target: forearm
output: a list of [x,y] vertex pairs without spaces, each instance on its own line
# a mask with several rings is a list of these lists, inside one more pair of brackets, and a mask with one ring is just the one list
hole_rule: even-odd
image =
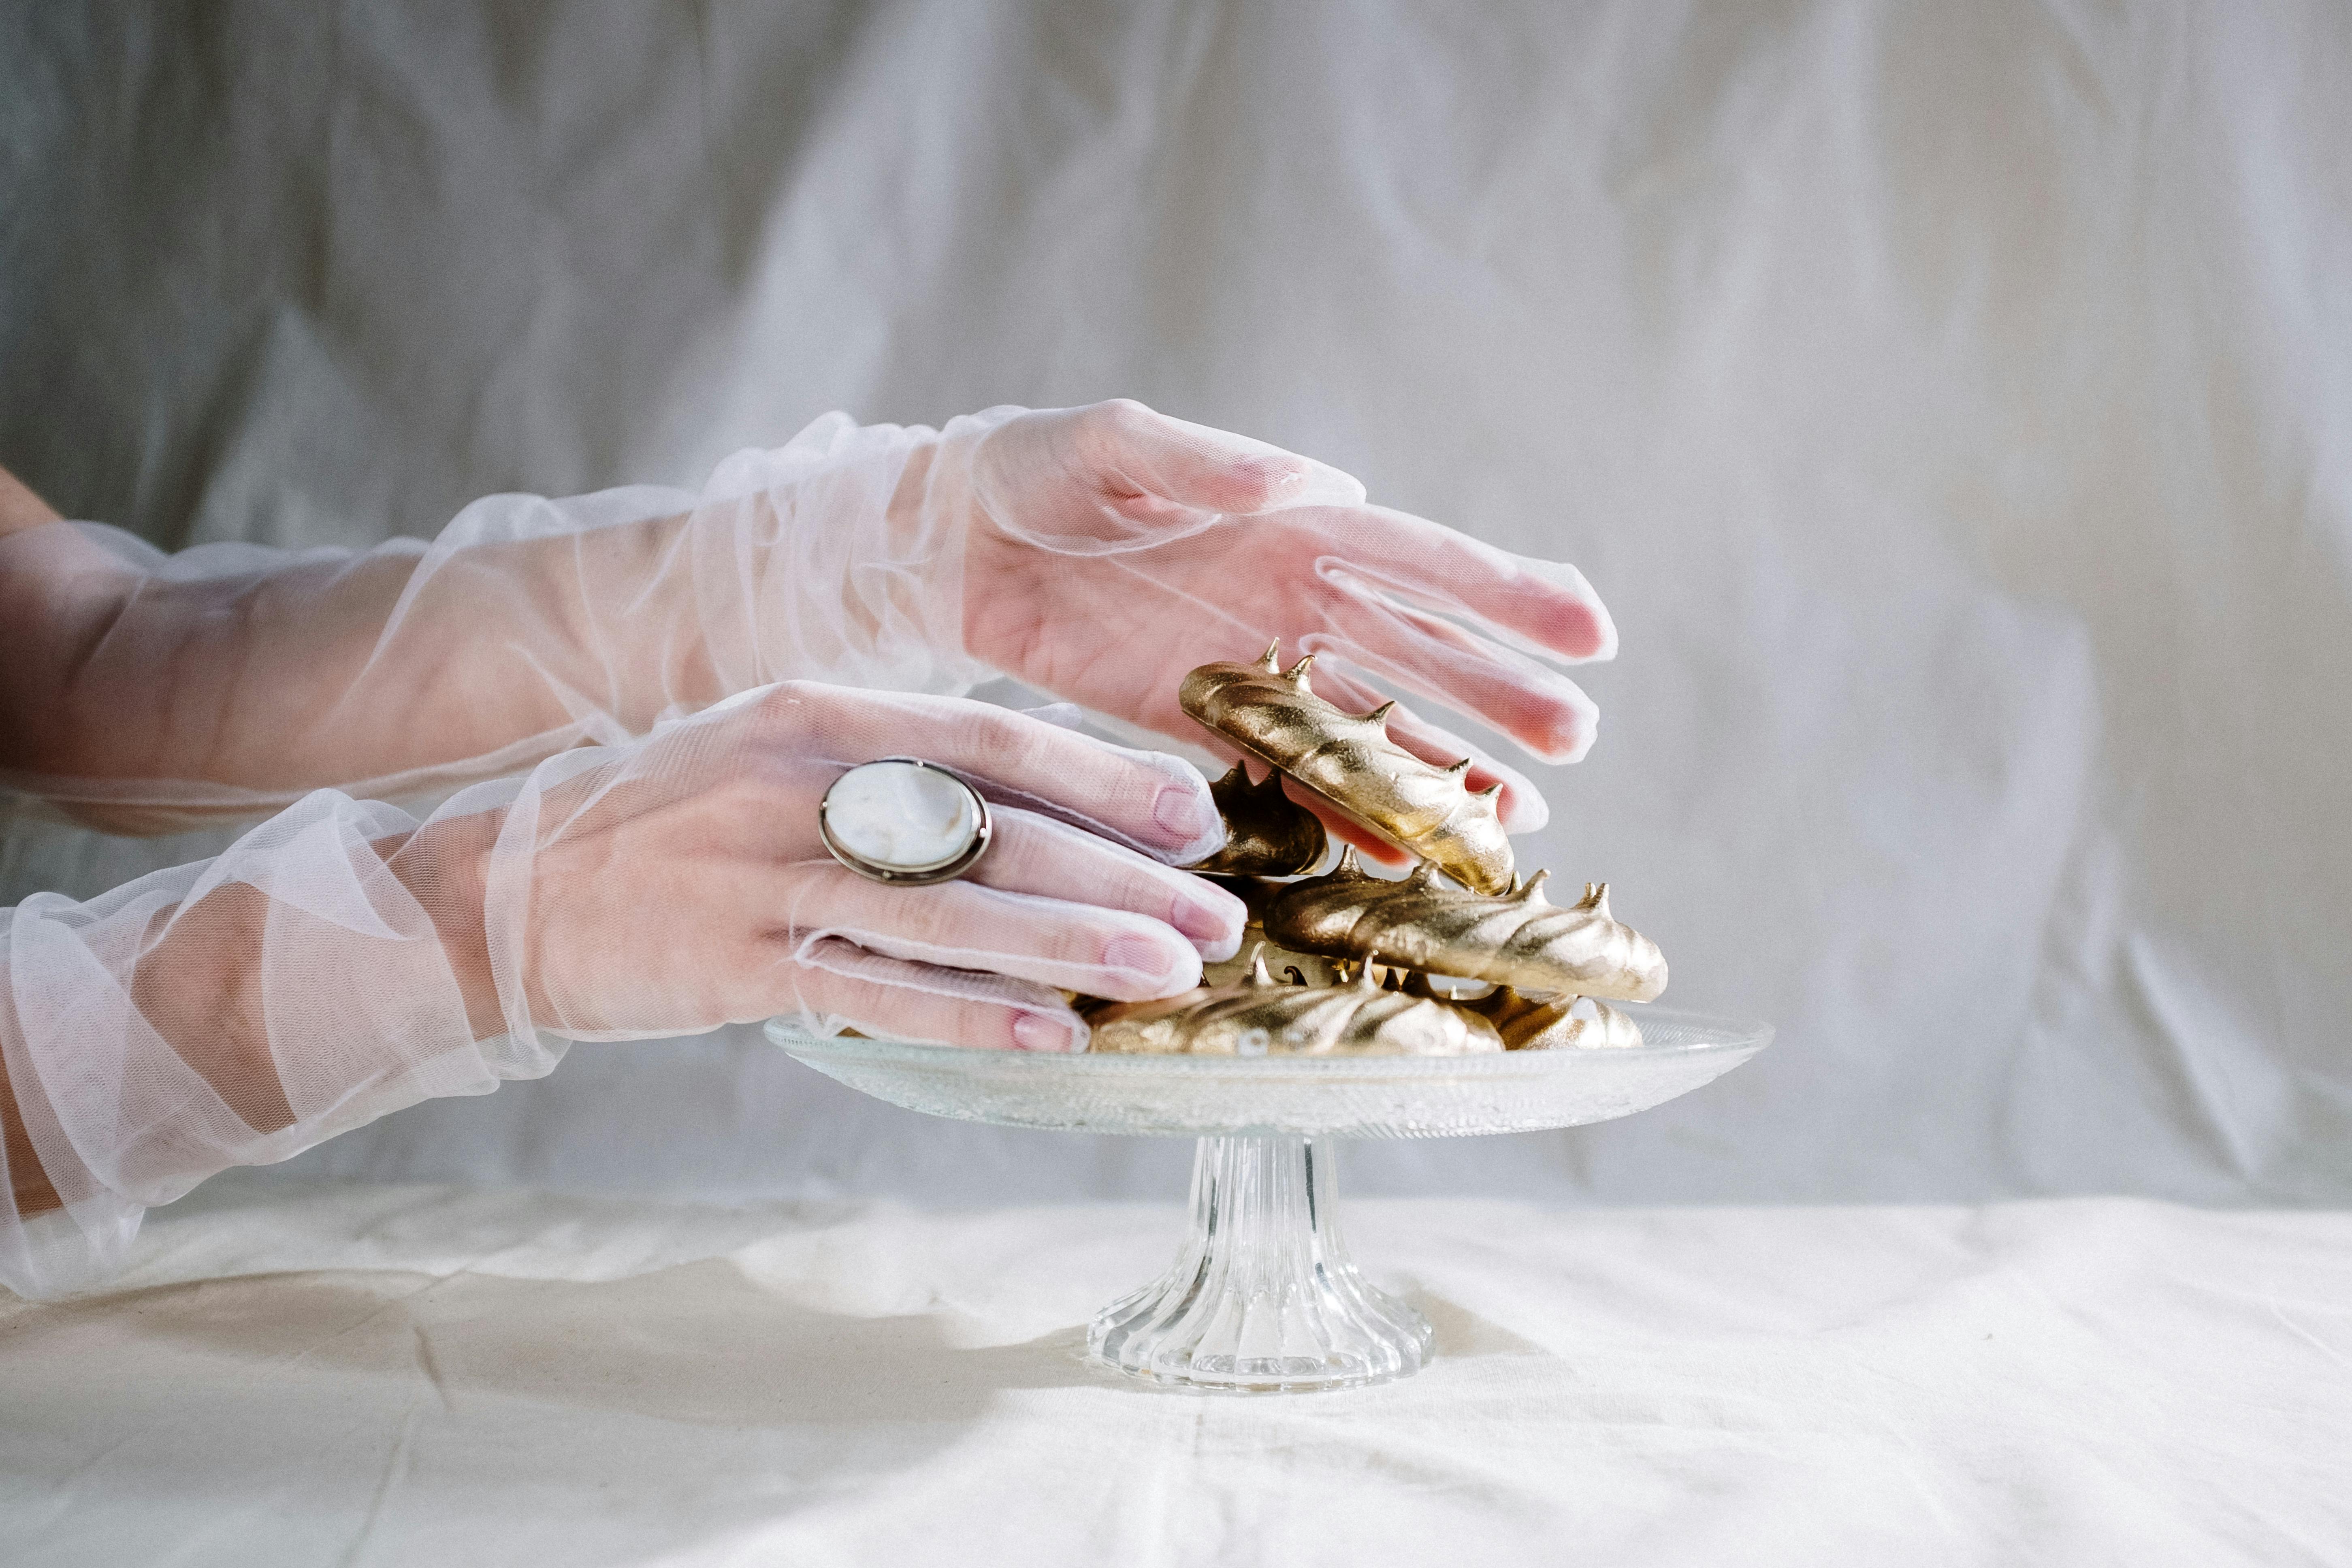
[[28,1293],[64,1289],[111,1268],[142,1211],[230,1164],[269,1163],[420,1098],[487,1089],[499,1079],[545,1070],[554,1057],[531,1046],[489,1047],[505,1029],[482,930],[486,868],[501,819],[497,810],[447,815],[420,827],[388,808],[320,795],[249,834],[217,860],[158,874],[84,904],[45,894],[0,915],[0,1124],[12,1205],[0,1214],[0,1280]]
[[775,451],[743,452],[719,467],[702,494],[636,489],[560,500],[500,495],[469,506],[431,545],[399,540],[361,555],[215,548],[152,560],[76,526],[50,524],[0,538],[0,660],[16,677],[0,690],[0,775],[117,831],[173,826],[212,810],[248,812],[322,786],[383,795],[511,773],[580,742],[614,742],[745,688],[787,678],[938,688],[972,678],[956,660],[961,626],[947,596],[924,585],[941,552],[926,510],[931,432],[853,426],[835,416]]
[[[647,725],[667,700],[712,698],[708,659],[681,627],[680,585],[664,587],[656,566],[685,520],[677,514],[598,529],[593,534],[454,547],[435,557],[409,545],[332,559],[292,558],[259,569],[184,578],[144,571],[62,523],[0,540],[0,658],[13,677],[0,688],[0,768],[23,778],[87,782],[100,804],[111,781],[164,781],[217,787],[233,808],[247,795],[292,798],[311,788],[355,785],[487,758],[539,735],[571,737],[583,708],[624,729]],[[635,597],[642,613],[620,625],[646,646],[629,647],[599,615],[599,598]]]
[[[268,899],[253,887],[240,883],[224,887],[189,903],[159,909],[149,919],[150,937],[130,970],[128,992],[136,1027],[152,1032],[234,1115],[258,1134],[278,1131],[295,1120],[268,1047],[260,989]],[[57,1187],[30,1134],[5,1064],[9,1053],[25,1058],[27,1095],[39,1092],[38,1068],[22,1050],[0,1053],[0,1125],[5,1125],[9,1184],[19,1215],[28,1216],[61,1207]],[[0,978],[14,982],[13,965],[0,958]],[[0,1026],[21,1045],[23,1029]],[[14,997],[10,983],[0,991]]]

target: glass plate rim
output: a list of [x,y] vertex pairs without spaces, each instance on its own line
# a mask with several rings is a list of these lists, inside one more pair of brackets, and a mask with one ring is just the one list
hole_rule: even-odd
[[1733,1053],[1759,1053],[1778,1034],[1772,1023],[1646,1005],[1638,1017],[1726,1036],[1690,1043],[1493,1053],[1470,1056],[1246,1057],[1036,1052],[860,1037],[814,1035],[801,1027],[796,1018],[772,1017],[762,1026],[765,1038],[798,1059],[815,1058],[851,1062],[1111,1076],[1172,1072],[1198,1077],[1263,1078],[1270,1072],[1313,1077],[1510,1076],[1576,1070],[1570,1064],[1656,1062]]

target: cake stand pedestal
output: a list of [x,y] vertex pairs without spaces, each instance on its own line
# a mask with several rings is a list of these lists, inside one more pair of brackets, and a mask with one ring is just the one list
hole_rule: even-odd
[[1100,1363],[1149,1383],[1202,1392],[1292,1393],[1360,1386],[1412,1374],[1431,1357],[1433,1330],[1412,1308],[1366,1281],[1348,1255],[1338,1223],[1335,1158],[1339,1139],[1476,1136],[1563,1128],[1632,1114],[1697,1088],[1746,1061],[1769,1043],[1771,1028],[1645,1007],[1641,1047],[1518,1052],[1461,1058],[1160,1057],[1027,1054],[852,1037],[814,1037],[782,1018],[767,1025],[770,1038],[803,1062],[851,1087],[908,1109],[963,1120],[1061,1131],[1197,1137],[1189,1227],[1171,1266],[1159,1279],[1104,1309],[1089,1326],[1088,1350]]

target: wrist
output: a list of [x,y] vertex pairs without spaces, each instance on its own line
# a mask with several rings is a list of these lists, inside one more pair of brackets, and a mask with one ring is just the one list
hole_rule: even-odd
[[432,921],[445,957],[463,998],[468,1023],[476,1040],[488,1039],[506,1032],[507,1026],[488,949],[485,911],[488,863],[506,815],[501,809],[436,819],[415,832],[387,858],[390,868]]

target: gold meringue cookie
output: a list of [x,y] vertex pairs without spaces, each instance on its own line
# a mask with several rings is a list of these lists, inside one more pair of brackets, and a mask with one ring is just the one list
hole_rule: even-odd
[[1638,1025],[1622,1011],[1591,998],[1592,1017],[1577,1016],[1570,1011],[1580,998],[1569,994],[1548,1000],[1528,997],[1508,986],[1498,986],[1486,997],[1456,1004],[1484,1017],[1495,1026],[1509,1050],[1568,1048],[1631,1048],[1643,1044]]
[[1388,738],[1385,721],[1396,704],[1385,703],[1366,715],[1349,715],[1313,693],[1308,683],[1311,653],[1285,672],[1278,667],[1278,642],[1257,663],[1221,662],[1197,667],[1183,680],[1179,700],[1188,715],[1219,735],[1265,760],[1378,836],[1441,868],[1466,887],[1495,895],[1511,888],[1515,860],[1497,813],[1498,784],[1474,795],[1464,782],[1469,760],[1444,768],[1412,754]]
[[1335,984],[1340,979],[1333,962],[1322,955],[1299,952],[1267,942],[1262,922],[1264,911],[1290,883],[1256,878],[1206,875],[1202,879],[1239,898],[1247,910],[1244,932],[1234,958],[1204,962],[1202,985],[1213,988],[1237,984],[1251,974],[1253,957],[1262,952],[1266,968],[1276,980],[1289,978],[1295,983],[1316,986]]
[[1321,819],[1289,797],[1283,788],[1281,773],[1270,771],[1261,784],[1250,784],[1245,767],[1238,763],[1223,776],[1211,784],[1212,796],[1228,826],[1228,843],[1215,854],[1188,868],[1202,874],[1244,877],[1283,877],[1310,872],[1321,860],[1328,843]]
[[1176,997],[1147,1002],[1106,1004],[1088,1012],[1092,1052],[1132,1054],[1376,1056],[1454,1056],[1501,1051],[1503,1040],[1486,1020],[1443,1003],[1381,989],[1365,969],[1353,985],[1302,986],[1272,980],[1261,958],[1254,958],[1250,976],[1236,985],[1192,990]]
[[1668,968],[1655,943],[1610,916],[1606,884],[1588,884],[1585,899],[1566,910],[1549,904],[1540,889],[1548,873],[1541,871],[1496,898],[1443,886],[1425,865],[1403,881],[1389,881],[1365,874],[1346,853],[1331,874],[1291,884],[1266,910],[1262,919],[1268,940],[1293,948],[1360,963],[1376,953],[1399,965],[1533,992],[1636,1001],[1654,1000],[1665,987]]
[[[1244,942],[1245,950],[1255,944],[1273,979],[1310,986],[1322,986],[1343,983],[1338,964],[1323,955],[1293,951],[1264,940],[1262,928],[1245,926]],[[1252,974],[1253,958],[1238,956],[1231,960],[1205,962],[1203,965],[1203,985],[1212,988],[1240,984]]]

